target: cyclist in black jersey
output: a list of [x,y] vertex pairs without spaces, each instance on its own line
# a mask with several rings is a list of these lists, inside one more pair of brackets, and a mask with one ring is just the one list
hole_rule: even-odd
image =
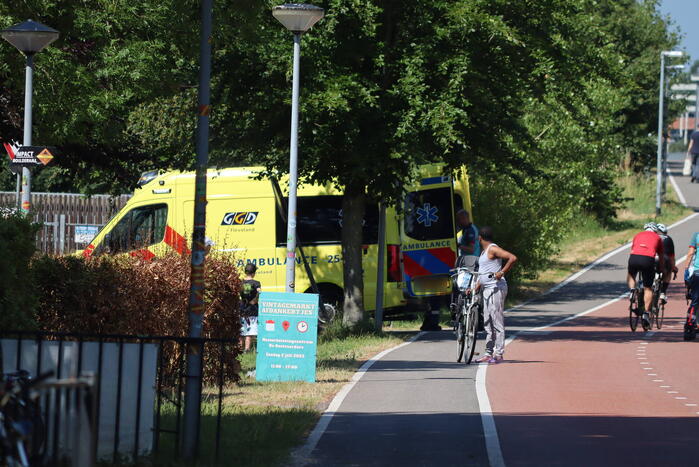
[[660,300],[667,303],[667,298],[666,294],[671,278],[672,273],[676,274],[678,270],[676,266],[674,241],[668,234],[668,228],[663,224],[656,224],[656,231],[662,240],[663,246],[664,259],[663,282],[661,288]]

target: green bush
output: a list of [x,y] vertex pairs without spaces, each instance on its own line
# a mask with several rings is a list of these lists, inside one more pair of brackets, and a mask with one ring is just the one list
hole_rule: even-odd
[[34,327],[33,315],[37,302],[35,293],[36,285],[33,281],[29,265],[31,257],[35,254],[35,237],[40,227],[25,216],[19,214],[5,213],[0,212],[0,278],[0,329],[25,329]]

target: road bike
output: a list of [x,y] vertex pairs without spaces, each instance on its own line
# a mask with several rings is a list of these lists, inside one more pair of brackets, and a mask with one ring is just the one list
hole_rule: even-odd
[[657,329],[661,329],[664,317],[665,306],[665,302],[659,299],[663,282],[663,274],[656,271],[652,287],[653,294],[652,303],[649,312],[649,322],[651,329],[654,323],[656,328]]
[[641,316],[640,310],[644,309],[644,300],[642,279],[640,273],[638,273],[636,279],[636,286],[631,291],[629,299],[629,323],[631,331],[635,332],[637,328],[638,322]]
[[[636,278],[636,285],[631,291],[629,299],[629,323],[631,331],[635,332],[637,328],[639,320],[641,320],[643,331],[650,331],[654,322],[659,330],[662,325],[664,313],[664,304],[659,304],[659,294],[662,283],[662,274],[656,271],[652,287],[653,293],[650,306],[646,309],[644,302],[644,287],[640,271]],[[648,311],[648,322],[642,320],[642,310]]]
[[460,267],[451,270],[454,287],[458,289],[455,306],[456,310],[454,322],[454,330],[456,335],[457,349],[456,361],[461,362],[463,358],[464,363],[469,364],[472,360],[475,349],[475,345],[479,320],[482,310],[482,291],[476,292],[476,281],[477,277],[483,275],[493,277],[493,273],[478,273],[474,268]]
[[696,337],[697,331],[699,327],[697,323],[696,309],[692,299],[690,276],[685,271],[685,276],[686,296],[688,307],[686,318],[683,331],[683,339],[686,341],[694,340]]

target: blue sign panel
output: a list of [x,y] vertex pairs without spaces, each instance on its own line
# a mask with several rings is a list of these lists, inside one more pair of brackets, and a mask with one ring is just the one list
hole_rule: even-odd
[[300,381],[315,382],[317,337],[318,294],[267,292],[261,292],[259,303],[259,324],[257,350],[256,377],[257,381]]
[[81,244],[85,244],[90,243],[97,234],[99,230],[99,226],[95,225],[75,225],[75,243]]

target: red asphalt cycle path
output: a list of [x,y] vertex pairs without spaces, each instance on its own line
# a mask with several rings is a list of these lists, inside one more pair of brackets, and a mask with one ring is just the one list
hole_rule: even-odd
[[633,334],[628,326],[628,300],[624,299],[589,314],[537,332],[521,334],[507,346],[504,363],[490,366],[487,375],[487,388],[505,463],[509,466],[604,466],[608,465],[659,466],[698,466],[697,448],[699,441],[699,375],[697,371],[699,341],[685,343],[682,336],[686,308],[683,283],[677,279],[671,286],[662,330],[645,333],[640,328]]

